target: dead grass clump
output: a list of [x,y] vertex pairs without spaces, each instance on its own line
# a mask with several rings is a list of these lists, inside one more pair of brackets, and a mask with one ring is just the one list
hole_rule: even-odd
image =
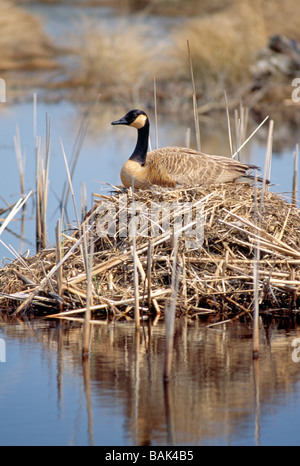
[[55,68],[57,65],[54,60],[54,56],[55,48],[44,32],[38,19],[6,0],[1,0],[0,5],[0,41],[1,57],[0,70],[4,71],[27,70]]
[[126,21],[117,27],[99,29],[97,22],[84,17],[76,30],[76,35],[71,38],[75,59],[74,66],[67,71],[68,76],[67,81],[69,86],[76,86],[76,96],[85,100],[93,98],[101,93],[101,99],[119,103],[123,101],[128,105],[128,101],[139,101],[141,93],[147,91],[147,81],[153,97],[153,76],[155,72],[154,53],[153,47],[148,44],[146,39],[147,31],[147,25],[126,24]]
[[199,84],[198,91],[212,93],[217,85],[221,89],[232,90],[235,85],[239,88],[247,83],[250,75],[249,65],[254,61],[258,49],[266,44],[267,38],[263,16],[256,2],[244,1],[235,3],[228,8],[216,13],[204,15],[187,21],[173,33],[175,69],[188,80],[190,79],[189,69],[187,65],[187,57],[186,40],[188,39],[190,43],[195,77]]
[[[255,204],[256,192],[252,186],[242,183],[229,183],[210,189],[200,188],[173,190],[136,191],[134,195],[134,215],[132,216],[132,191],[120,191],[111,196],[99,195],[99,201],[84,222],[92,228],[85,238],[94,237],[95,244],[92,275],[92,311],[129,317],[134,307],[134,262],[138,272],[138,293],[141,312],[163,313],[166,298],[170,296],[172,269],[175,260],[178,282],[178,291],[176,303],[177,312],[193,315],[212,315],[214,319],[240,316],[253,310],[254,290],[253,267],[256,247],[260,247],[258,287],[260,311],[293,310],[300,306],[300,211],[276,195],[265,191],[262,215],[258,217],[261,189],[257,193],[257,209]],[[1,296],[0,306],[2,310],[19,309],[18,304],[26,302],[21,311],[31,308],[36,312],[43,310],[48,314],[63,304],[64,316],[85,312],[87,299],[87,274],[81,248],[82,232],[89,230],[82,227],[81,233],[77,232],[70,236],[62,235],[62,273],[57,275],[56,250],[45,250],[32,258],[14,262],[0,270]],[[136,224],[136,248],[132,249],[132,223],[134,217]],[[178,238],[175,255],[174,250],[175,241],[174,230]]]
[[299,5],[298,0],[287,0],[283,2],[279,0],[274,0],[273,2],[269,2],[266,0],[261,0],[262,12],[265,24],[266,32],[268,36],[276,34],[287,36],[289,39],[300,40],[300,19],[296,12],[298,11]]
[[211,12],[222,9],[230,4],[231,0],[162,0],[115,0],[115,4],[119,10],[124,11],[148,13],[148,14],[165,15],[176,16],[201,14]]
[[284,3],[278,1],[270,2],[263,0],[245,0],[241,1],[233,0],[215,13],[208,13],[186,21],[174,30],[173,39],[174,47],[170,52],[170,59],[173,64],[173,76],[189,83],[190,77],[187,55],[186,41],[189,40],[191,48],[194,71],[199,97],[208,100],[219,98],[224,89],[235,96],[242,95],[251,88],[252,82],[251,68],[256,61],[259,50],[266,47],[272,35],[282,34],[297,41],[300,37],[300,18],[295,13],[298,7],[297,0],[290,0]]

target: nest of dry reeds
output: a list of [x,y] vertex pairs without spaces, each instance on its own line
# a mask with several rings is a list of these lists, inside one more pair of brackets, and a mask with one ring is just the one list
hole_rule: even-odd
[[94,313],[112,314],[129,317],[138,303],[140,313],[163,313],[166,302],[175,291],[177,312],[194,316],[203,315],[218,318],[234,318],[253,311],[254,299],[258,299],[260,311],[296,311],[300,303],[300,211],[277,195],[245,183],[229,183],[212,188],[136,190],[133,194],[131,190],[119,190],[110,195],[98,195],[94,206],[78,229],[71,235],[58,233],[56,248],[43,250],[34,257],[15,261],[0,270],[1,295],[0,308],[18,314],[30,310],[36,313],[54,314],[61,311],[64,315],[79,314],[86,310],[87,302]]

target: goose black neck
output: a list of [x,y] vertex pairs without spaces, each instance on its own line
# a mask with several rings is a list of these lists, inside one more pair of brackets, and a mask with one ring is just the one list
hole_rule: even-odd
[[147,154],[148,146],[149,130],[150,126],[148,118],[145,124],[142,128],[138,129],[138,136],[136,146],[130,158],[130,160],[136,161],[142,165],[145,163]]

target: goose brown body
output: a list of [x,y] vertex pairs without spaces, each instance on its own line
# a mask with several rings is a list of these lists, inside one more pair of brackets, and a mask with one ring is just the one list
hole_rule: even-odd
[[201,185],[209,185],[232,181],[246,175],[250,166],[226,157],[209,155],[190,149],[178,147],[165,147],[148,153],[145,164],[141,165],[140,163],[129,159],[123,166],[121,172],[121,180],[124,186],[128,187],[132,185],[132,177],[134,181],[135,188],[148,188],[152,185],[156,185],[170,187],[174,187],[178,185],[188,186]]
[[125,124],[135,127],[138,131],[138,140],[135,150],[132,155],[123,166],[120,174],[122,183],[126,187],[131,187],[133,182],[135,188],[148,188],[154,185],[169,187],[174,187],[179,185],[188,186],[210,185],[233,181],[241,177],[246,176],[249,169],[258,167],[253,165],[243,164],[231,158],[214,155],[210,155],[196,151],[192,149],[180,147],[165,147],[157,149],[147,153],[149,130],[149,121],[147,115],[143,112],[139,110],[134,110],[112,124]]

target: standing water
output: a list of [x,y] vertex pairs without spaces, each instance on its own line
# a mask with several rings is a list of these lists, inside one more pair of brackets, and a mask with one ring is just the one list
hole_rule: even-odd
[[104,321],[93,325],[90,358],[83,362],[81,355],[81,325],[72,322],[39,320],[23,322],[1,322],[0,337],[6,347],[6,358],[0,364],[0,445],[61,445],[150,446],[245,445],[299,445],[300,395],[300,360],[297,349],[300,344],[300,330],[296,324],[289,332],[273,323],[260,327],[261,353],[257,361],[252,359],[252,329],[248,324],[233,324],[208,328],[205,324],[183,318],[176,322],[173,362],[170,382],[163,384],[163,370],[165,331],[164,324],[145,323],[138,332],[131,322]]

